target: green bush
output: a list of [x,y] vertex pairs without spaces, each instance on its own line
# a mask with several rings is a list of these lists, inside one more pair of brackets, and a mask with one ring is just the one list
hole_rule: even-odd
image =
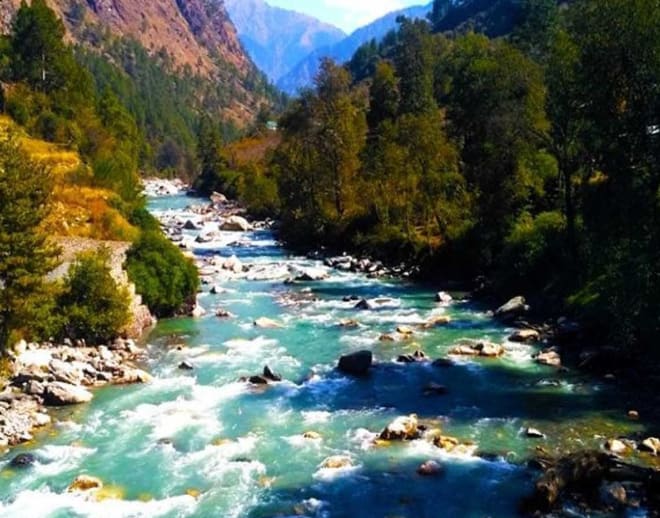
[[184,257],[180,250],[157,231],[146,231],[128,252],[127,267],[130,280],[135,284],[137,292],[142,295],[144,303],[148,306],[153,313],[159,317],[166,317],[173,316],[187,304],[194,300],[199,284],[198,273],[195,266],[191,261]]
[[553,287],[561,280],[552,273],[559,275],[567,270],[561,266],[567,265],[566,222],[565,218],[560,212],[544,212],[535,217],[525,213],[520,217],[505,242],[505,246],[499,261],[499,268],[498,283],[506,290],[531,290]]
[[109,265],[109,250],[102,250],[98,252],[86,252],[79,255],[71,267],[68,275],[64,282],[63,291],[58,300],[58,305],[65,318],[63,334],[71,339],[84,339],[90,344],[101,344],[116,337],[129,320],[129,294],[126,288],[119,286],[112,276]]

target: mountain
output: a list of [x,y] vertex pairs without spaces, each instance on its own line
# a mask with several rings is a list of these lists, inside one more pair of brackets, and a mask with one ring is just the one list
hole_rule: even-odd
[[[206,88],[221,86],[226,98],[224,116],[239,123],[247,122],[258,110],[262,100],[254,91],[259,72],[243,49],[234,26],[225,8],[224,0],[46,0],[47,4],[64,20],[68,39],[104,55],[120,40],[125,41],[132,40],[137,42],[153,57],[166,64],[169,71],[179,76],[206,80]],[[8,30],[11,19],[22,0],[0,0],[0,29]]]
[[329,57],[338,62],[348,61],[362,44],[373,39],[380,40],[391,30],[396,27],[396,19],[400,16],[405,16],[409,18],[425,18],[432,9],[432,3],[424,6],[415,6],[401,10],[392,12],[371,23],[357,30],[341,41],[333,45],[316,50],[302,60],[287,74],[276,83],[279,88],[289,93],[294,93],[302,87],[310,85],[318,70],[320,60],[324,57]]
[[318,48],[331,46],[345,38],[346,34],[338,28],[320,21],[315,18],[293,11],[271,6],[263,0],[225,0],[226,8],[237,29],[242,44],[256,65],[275,83],[305,57]]

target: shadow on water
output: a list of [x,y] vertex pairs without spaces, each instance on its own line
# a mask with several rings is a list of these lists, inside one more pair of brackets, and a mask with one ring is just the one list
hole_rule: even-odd
[[420,456],[395,463],[385,458],[357,468],[354,472],[339,475],[328,480],[313,480],[309,484],[290,487],[277,487],[268,493],[261,504],[246,515],[250,518],[269,518],[279,516],[331,516],[335,518],[383,518],[388,517],[413,518],[511,518],[518,515],[518,506],[521,498],[531,491],[534,476],[526,470],[501,462],[488,462],[479,460],[459,463],[446,463],[439,461],[442,466],[441,474],[434,477],[424,477],[417,474],[417,469],[427,458]]

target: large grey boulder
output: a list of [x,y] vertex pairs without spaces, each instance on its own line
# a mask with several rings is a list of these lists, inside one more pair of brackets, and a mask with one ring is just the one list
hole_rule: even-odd
[[501,320],[511,320],[523,315],[531,308],[527,305],[524,297],[518,296],[510,300],[495,311],[495,317]]

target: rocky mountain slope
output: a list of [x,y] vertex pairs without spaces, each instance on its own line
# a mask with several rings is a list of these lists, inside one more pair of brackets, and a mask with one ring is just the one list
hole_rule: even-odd
[[344,39],[347,35],[338,28],[301,13],[271,6],[263,0],[225,0],[226,8],[237,29],[241,42],[257,66],[275,83],[301,60],[317,49],[333,45]]
[[425,18],[432,8],[432,4],[416,6],[390,13],[371,23],[355,31],[344,39],[333,45],[315,50],[301,61],[277,82],[277,86],[286,92],[294,93],[302,87],[307,86],[311,83],[318,70],[320,61],[324,57],[329,57],[338,62],[348,61],[359,47],[372,39],[380,40],[391,30],[396,27],[396,19],[400,16],[405,16],[409,18]]
[[[152,55],[161,57],[166,54],[173,72],[188,76],[192,75],[213,80],[236,92],[230,108],[230,118],[237,120],[247,120],[258,108],[259,101],[253,94],[253,85],[258,71],[244,51],[222,0],[46,0],[47,4],[56,11],[65,22],[68,36],[72,41],[104,51],[104,47],[117,38],[128,38],[137,41]],[[1,0],[0,5],[0,27],[5,33],[8,29],[11,19],[22,0]]]

